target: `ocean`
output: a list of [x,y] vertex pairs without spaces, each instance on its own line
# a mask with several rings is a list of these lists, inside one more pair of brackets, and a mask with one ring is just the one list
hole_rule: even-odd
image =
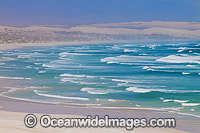
[[139,108],[157,110],[163,110],[171,112],[192,115],[200,117],[200,42],[194,41],[189,41],[185,42],[160,42],[138,43],[104,44],[72,45],[36,47],[30,47],[14,50],[0,51],[0,79],[17,80],[16,87],[10,87],[8,92],[2,93],[2,95],[13,98],[37,101],[57,103],[66,103],[74,105],[83,105],[99,107],[126,108]]

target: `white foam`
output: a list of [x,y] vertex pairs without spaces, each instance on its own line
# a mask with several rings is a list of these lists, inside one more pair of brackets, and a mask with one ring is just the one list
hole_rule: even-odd
[[171,99],[165,99],[167,100],[163,100],[163,102],[170,102],[174,100]]
[[138,54],[141,55],[149,55],[147,54]]
[[182,72],[183,75],[189,75],[191,73]]
[[93,55],[91,54],[76,53],[71,53],[67,52],[63,52],[58,55],[60,56],[59,59],[66,59],[64,58],[70,55]]
[[86,75],[76,75],[65,73],[58,76],[65,77],[86,77]]
[[7,63],[2,63],[4,62],[0,63],[0,65],[5,65]]
[[4,87],[10,90],[6,91],[8,92],[3,92],[3,94],[11,92],[14,92],[20,90],[26,90],[26,88],[22,88],[12,87]]
[[97,76],[85,76],[88,78],[95,78]]
[[86,87],[84,88],[82,88],[81,91],[89,91],[94,90],[94,88],[90,88]]
[[151,71],[158,71],[160,70],[156,70],[154,69],[150,68],[146,70]]
[[146,66],[141,69],[150,69],[148,68],[150,67]]
[[129,85],[126,83],[118,83],[117,86],[131,86],[133,85]]
[[163,100],[165,99],[161,97],[160,99]]
[[15,58],[5,57],[0,57],[0,61],[8,61],[17,60]]
[[74,97],[70,97],[57,95],[43,94],[41,93],[37,90],[33,90],[35,94],[42,96],[55,98],[64,99],[76,100],[80,100],[87,101],[90,99],[88,98]]
[[108,61],[107,64],[110,64],[117,63],[119,62]]
[[194,65],[185,65],[188,67],[197,67]]
[[86,88],[82,88],[81,91],[85,91],[90,94],[105,94],[110,93],[102,90],[97,90],[96,88],[92,88],[84,87]]
[[41,65],[43,63],[33,63],[36,65]]
[[25,67],[28,68],[29,68],[29,69],[33,67],[29,66],[31,65]]
[[32,79],[30,78],[18,77],[10,77],[0,76],[0,79],[12,79],[19,80],[28,79]]
[[151,44],[153,45],[148,45],[149,48],[154,49],[156,49],[154,48],[161,45]]
[[112,79],[112,81],[126,83],[142,83],[142,80],[138,80],[137,82],[137,80],[133,80],[125,79],[127,80],[123,79]]
[[200,105],[200,103],[181,103],[183,107],[184,106],[196,106]]
[[41,87],[31,86],[27,86],[25,87],[5,87],[5,88],[10,89],[6,92],[1,93],[4,94],[11,92],[14,92],[19,90],[23,90],[34,89],[44,89],[47,87]]
[[37,67],[34,67],[34,69],[39,70],[41,68]]
[[108,99],[109,102],[116,102],[118,100],[112,99]]
[[164,101],[162,102],[173,102],[171,101],[179,103],[185,103],[189,101],[190,100],[180,100],[174,99],[176,100],[170,99],[159,98],[162,100]]
[[193,92],[191,93],[200,92],[199,90],[189,90],[191,91],[185,90],[173,90],[159,89],[146,89],[134,87],[130,87],[125,89],[128,91],[131,91],[137,93],[146,93],[155,91],[167,93],[188,93]]
[[38,71],[38,73],[45,73],[47,71]]
[[135,50],[128,49],[124,49],[124,52],[137,52],[137,50],[133,49]]
[[98,83],[94,82],[86,82],[78,81],[81,79],[75,78],[71,78],[67,77],[69,78],[63,78],[59,81],[63,82],[61,83],[65,82],[69,82],[77,84],[84,84],[89,85],[89,84],[93,85]]
[[94,99],[97,101],[102,101],[115,102],[119,100],[111,99]]
[[25,58],[38,57],[42,57],[40,53],[36,52],[32,53],[22,53],[20,56],[19,54],[17,58],[25,59]]
[[123,64],[128,65],[134,65],[136,63],[119,63],[123,65]]
[[141,105],[136,104],[136,107],[141,107]]
[[127,80],[116,79],[112,79],[112,81],[121,82],[129,83],[128,82]]
[[79,82],[79,84],[83,84],[87,85],[92,84],[90,85],[98,84],[94,82]]
[[78,80],[75,78],[63,78],[62,77],[61,82],[69,82],[78,84],[80,82],[74,80]]
[[181,49],[177,51],[179,52],[182,52],[188,48],[186,47],[181,47],[178,49]]
[[162,62],[175,63],[196,63],[200,64],[200,56],[191,56],[183,54],[179,55],[168,55],[170,56],[160,58],[155,61],[159,61]]
[[46,64],[42,64],[43,67],[47,67],[51,68],[52,66]]
[[153,91],[150,89],[143,89],[135,87],[130,87],[125,89],[128,91],[131,91],[137,93],[145,93]]
[[173,100],[174,102],[183,103],[190,101],[188,100]]
[[101,62],[114,63],[130,63],[141,62],[141,60],[144,62],[151,62],[151,60],[154,61],[152,60],[157,59],[157,57],[147,56],[133,56],[123,55],[119,55],[121,56],[112,57],[108,57],[101,59]]

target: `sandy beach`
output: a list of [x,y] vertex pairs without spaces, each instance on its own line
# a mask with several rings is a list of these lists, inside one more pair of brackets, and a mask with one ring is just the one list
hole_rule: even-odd
[[82,44],[80,45],[89,44],[102,44],[117,43],[126,43],[124,42],[128,43],[128,42],[121,40],[123,41],[111,41],[113,42],[109,41],[87,41],[86,43],[86,41],[68,42],[51,42],[35,43],[17,43],[13,44],[13,43],[4,44],[0,44],[0,50],[18,49],[20,48],[31,47],[49,46],[54,46],[69,45],[78,45]]
[[[100,115],[109,114],[109,116],[111,116],[122,115],[131,116],[129,115],[133,114],[133,116],[138,116],[151,115],[151,113],[147,111],[143,110],[144,111],[140,110],[139,111],[135,110],[111,110],[99,109],[95,109],[80,107],[73,107],[58,105],[37,103],[20,101],[9,99],[1,97],[0,104],[1,108],[0,115],[1,120],[0,125],[0,131],[3,132],[28,132],[26,131],[33,132],[62,132],[60,131],[67,132],[86,132],[84,133],[93,132],[115,132],[119,133],[126,132],[137,132],[135,133],[150,132],[155,133],[164,132],[168,133],[171,132],[183,133],[186,131],[182,131],[178,129],[168,128],[137,128],[131,131],[127,131],[126,129],[120,128],[60,128],[44,128],[39,125],[33,128],[29,128],[25,127],[24,122],[24,117],[29,113],[34,113],[39,119],[42,115],[46,114],[50,115],[53,118],[86,118],[86,114]],[[79,115],[74,115],[76,114],[81,114]]]

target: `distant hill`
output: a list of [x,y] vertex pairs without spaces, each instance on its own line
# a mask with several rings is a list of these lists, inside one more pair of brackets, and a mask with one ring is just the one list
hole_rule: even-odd
[[200,40],[200,22],[168,22],[154,21],[152,22],[137,22],[115,23],[94,24],[86,25],[71,26],[69,25],[52,25],[38,26],[20,27],[0,26],[0,44],[11,43],[41,43],[46,42],[44,43],[53,42],[74,42],[72,41],[80,42],[84,41],[85,42],[90,41],[113,42],[122,41],[126,42],[137,41],[161,41],[192,40]]

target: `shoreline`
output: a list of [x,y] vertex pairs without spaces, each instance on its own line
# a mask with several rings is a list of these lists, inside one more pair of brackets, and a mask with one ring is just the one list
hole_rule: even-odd
[[[156,110],[134,109],[119,109],[105,108],[83,107],[79,105],[56,104],[52,103],[44,103],[37,101],[28,101],[16,99],[5,97],[0,96],[0,111],[3,115],[0,116],[3,121],[7,121],[8,117],[4,118],[3,114],[7,114],[11,117],[18,120],[20,122],[22,127],[20,130],[21,132],[23,128],[23,130],[34,131],[27,128],[23,125],[23,119],[18,119],[18,114],[24,117],[29,113],[36,113],[36,115],[46,114],[51,115],[55,115],[58,119],[61,115],[64,117],[85,117],[88,115],[100,115],[102,118],[104,115],[108,115],[113,118],[118,117],[118,118],[122,117],[127,118],[131,117],[134,118],[155,118],[153,117],[160,118],[158,117],[166,118],[175,117],[177,121],[177,126],[175,129],[165,128],[143,128],[135,129],[132,131],[145,132],[180,132],[184,131],[188,132],[198,132],[200,129],[198,125],[200,122],[198,119],[191,116],[187,116],[179,114],[170,113],[166,111]],[[62,45],[60,41],[59,43],[37,43],[37,45],[28,43],[15,46],[8,45],[4,44],[0,49],[1,50],[14,49],[26,47],[49,46]],[[15,80],[0,79],[0,94],[9,90],[3,87],[11,84],[15,85],[16,84]],[[104,128],[103,129],[99,128],[96,129],[92,128],[91,129],[85,128],[85,132],[91,130],[89,131],[97,130],[97,132],[107,131],[109,132],[113,131],[118,132],[123,132],[127,129],[120,129],[114,128],[110,129]],[[99,44],[100,42],[89,42],[81,43],[83,42],[73,43],[68,42],[67,44],[63,41],[63,45],[67,45],[88,44]],[[51,127],[48,130],[37,127],[33,130],[39,131],[42,130],[46,131],[50,131]],[[81,132],[83,130],[79,128],[78,129],[70,128],[69,131],[77,130],[77,132]],[[0,125],[0,130],[4,131],[4,127],[7,126],[2,123]],[[61,130],[68,131],[65,129],[60,129],[56,128],[55,130]],[[6,127],[5,131],[10,130],[10,126],[8,129]],[[12,122],[14,120],[9,120]],[[109,42],[104,42],[107,43]]]
[[[49,46],[62,46],[67,45],[65,46],[75,45],[79,45],[96,44],[105,44],[122,43],[137,43],[154,42],[167,42],[167,40],[151,40],[147,41],[143,40],[131,41],[122,40],[119,40],[115,41],[82,41],[62,42],[63,41],[59,42],[60,41],[56,42],[46,42],[30,43],[10,43],[0,44],[0,50],[9,50],[22,49],[28,47],[32,47]],[[171,42],[177,42],[188,41],[190,40],[175,40]],[[197,41],[199,40],[195,40],[193,41]]]
[[110,106],[104,106],[93,104],[82,104],[71,102],[73,103],[61,102],[48,102],[37,100],[32,100],[20,98],[11,97],[3,95],[4,92],[0,93],[0,99],[7,99],[19,101],[23,102],[32,103],[46,104],[53,105],[61,105],[67,107],[80,107],[85,108],[102,109],[106,109],[110,110],[108,109],[114,110],[112,109],[121,110],[136,110],[153,111],[157,111],[165,113],[168,113],[170,115],[179,115],[187,117],[194,117],[195,119],[199,119],[200,117],[199,115],[184,113],[176,112],[177,109],[167,108],[150,108],[146,107],[148,108],[134,107],[129,107],[121,106],[123,107],[114,106],[108,107]]
[[85,41],[79,42],[81,41],[74,42],[76,41],[68,42],[49,42],[33,43],[12,43],[4,44],[0,44],[0,50],[20,49],[26,47],[32,47],[47,46],[60,46],[67,45],[65,46],[72,45],[78,45],[93,44],[100,44],[115,43],[130,43],[133,41],[127,42],[129,41],[125,41],[121,40],[123,41]]
[[[7,114],[12,114],[11,116],[16,119],[19,116],[16,114],[20,113],[24,115],[22,116],[24,117],[29,113],[37,115],[35,116],[47,114],[56,118],[86,118],[87,114],[92,116],[99,115],[101,118],[105,115],[109,115],[110,118],[148,118],[146,119],[155,118],[161,118],[159,117],[166,118],[172,118],[172,115],[168,114],[167,112],[159,111],[154,111],[139,109],[117,109],[93,108],[89,107],[71,106],[67,106],[63,105],[46,103],[32,102],[20,100],[15,100],[3,97],[0,97],[0,112],[9,113]],[[188,120],[182,119],[176,120],[177,124],[176,128],[138,128],[133,130],[131,131],[137,132],[137,129],[141,132],[145,131],[156,132],[187,132],[191,132],[191,131],[188,127],[193,125],[193,120]],[[110,131],[115,130],[118,132],[123,132],[127,129],[117,130],[117,128],[113,128],[107,129],[108,128],[104,128],[102,129]],[[83,128],[70,128],[70,130],[76,130],[81,129]],[[181,116],[173,115],[177,117],[183,118],[185,116]],[[199,130],[197,126],[196,128],[198,129],[192,131],[192,132],[196,132]],[[23,124],[23,120],[20,120],[21,124]],[[189,126],[188,122],[190,121],[190,122]],[[44,127],[43,129],[45,131],[46,131]],[[0,127],[2,126],[0,123]],[[92,128],[90,129],[94,129],[96,128]],[[98,128],[96,129],[100,129],[102,128]],[[59,131],[59,128],[55,128],[58,129]],[[62,117],[59,116],[62,115]]]

